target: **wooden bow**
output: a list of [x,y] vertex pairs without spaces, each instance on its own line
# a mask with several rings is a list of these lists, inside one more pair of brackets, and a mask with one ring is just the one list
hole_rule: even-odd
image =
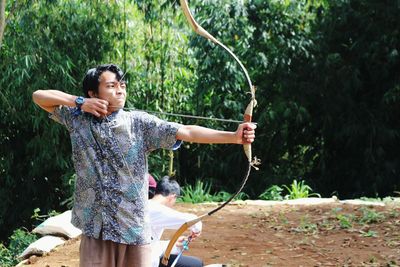
[[[227,47],[219,41],[198,24],[191,13],[188,4],[186,0],[179,0],[184,14],[192,28],[196,33],[210,40],[216,44],[224,48],[236,61],[240,66],[244,73],[247,80],[251,96],[250,102],[247,106],[244,113],[244,122],[252,122],[253,109],[256,105],[255,88],[252,83],[246,69],[242,63],[234,53]],[[189,228],[195,224],[200,221],[205,217],[210,216],[221,209],[234,199],[241,192],[245,185],[247,181],[252,167],[256,168],[258,167],[254,166],[259,164],[259,160],[256,158],[252,159],[252,153],[251,144],[243,144],[244,151],[248,160],[249,165],[245,176],[243,179],[239,188],[229,199],[219,206],[211,211],[183,224],[176,232],[171,239],[164,254],[162,261],[163,265],[167,266],[170,254],[174,245],[180,236]]]

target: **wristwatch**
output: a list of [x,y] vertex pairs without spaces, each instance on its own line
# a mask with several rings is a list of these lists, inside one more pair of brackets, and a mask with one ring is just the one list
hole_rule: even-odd
[[85,98],[81,96],[80,96],[75,99],[75,103],[77,108],[81,109],[81,107],[84,103],[85,102]]
[[80,96],[75,99],[75,101],[76,107],[73,113],[74,115],[78,115],[82,114],[81,106],[84,104],[85,100],[85,98],[81,96]]

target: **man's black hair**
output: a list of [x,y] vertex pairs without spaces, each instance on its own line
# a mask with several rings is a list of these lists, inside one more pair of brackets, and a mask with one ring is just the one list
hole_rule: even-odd
[[88,70],[83,80],[83,92],[85,97],[88,98],[90,97],[88,91],[92,91],[96,94],[98,94],[98,89],[100,81],[100,77],[103,72],[108,71],[115,73],[117,81],[120,81],[121,79],[124,75],[123,71],[116,65],[112,64],[104,64]]
[[168,196],[174,194],[178,197],[180,196],[180,187],[176,180],[170,180],[170,177],[168,176],[164,176],[158,183],[157,181],[157,185],[156,189],[155,194],[160,194],[164,196]]

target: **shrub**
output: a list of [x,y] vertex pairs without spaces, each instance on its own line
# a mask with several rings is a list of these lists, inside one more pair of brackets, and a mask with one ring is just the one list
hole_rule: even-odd
[[298,183],[296,179],[295,179],[289,187],[285,185],[282,186],[288,191],[288,195],[285,195],[285,199],[291,199],[306,198],[315,196],[318,197],[322,197],[317,193],[312,193],[312,188],[304,183],[304,179]]
[[37,236],[31,233],[24,228],[20,228],[15,230],[9,239],[10,241],[8,247],[1,243],[0,244],[0,266],[4,267],[15,266],[18,262],[17,258],[23,251],[27,247],[32,243],[37,240]]
[[281,194],[283,190],[284,189],[277,185],[273,185],[270,187],[260,195],[259,196],[260,199],[267,200],[283,200],[283,198]]

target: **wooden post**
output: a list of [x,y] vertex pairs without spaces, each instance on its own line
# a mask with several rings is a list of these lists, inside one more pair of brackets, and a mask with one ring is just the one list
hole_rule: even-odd
[[172,150],[170,150],[169,153],[169,171],[168,175],[171,177],[175,176],[176,172],[176,170],[175,172],[173,167],[174,159],[174,154]]

